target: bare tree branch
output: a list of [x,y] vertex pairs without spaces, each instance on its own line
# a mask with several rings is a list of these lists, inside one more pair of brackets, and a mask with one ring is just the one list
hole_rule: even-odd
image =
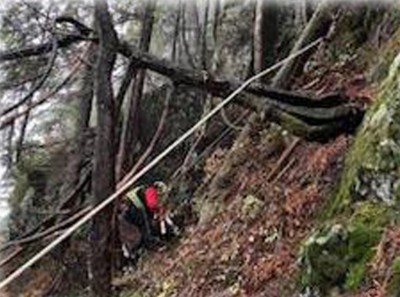
[[59,24],[63,23],[67,23],[72,24],[82,36],[88,36],[94,31],[82,23],[70,16],[60,16],[55,19],[55,22]]
[[65,77],[63,81],[47,94],[38,100],[34,102],[29,106],[24,108],[22,111],[18,111],[11,115],[6,117],[4,116],[0,118],[1,119],[0,124],[0,130],[1,130],[8,126],[15,121],[15,120],[24,115],[34,108],[44,103],[51,98],[56,94],[66,85],[71,81],[79,69],[82,64],[82,59],[78,59],[78,61],[73,68],[69,74]]
[[[30,112],[28,111],[24,116],[21,127],[18,139],[16,145],[15,149],[16,153],[15,159],[17,164],[20,160],[24,141],[27,127],[28,125]],[[32,103],[32,98],[31,96],[28,100],[27,104],[28,108],[29,108]]]
[[10,247],[18,245],[27,244],[41,239],[53,233],[70,225],[74,222],[76,221],[87,213],[93,208],[89,206],[82,209],[76,213],[60,223],[49,228],[41,232],[16,240],[8,242],[2,246],[0,248],[0,252],[5,250],[9,248]]
[[0,82],[0,89],[4,90],[16,88],[29,82],[34,81],[38,79],[43,76],[43,73],[37,74],[37,73],[35,74],[30,76],[22,79],[18,81],[10,82]]
[[0,267],[4,266],[5,265],[11,261],[13,259],[19,255],[23,250],[23,248],[19,246],[17,246],[13,252],[12,252],[5,258],[0,261]]
[[52,42],[52,53],[49,62],[43,75],[34,85],[33,87],[25,97],[18,102],[12,105],[1,112],[0,113],[0,117],[16,109],[31,99],[35,92],[39,90],[42,86],[49,76],[53,68],[56,59],[57,53],[57,40],[54,36]]

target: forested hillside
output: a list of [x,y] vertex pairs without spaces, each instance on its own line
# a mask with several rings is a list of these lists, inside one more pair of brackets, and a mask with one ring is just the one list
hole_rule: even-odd
[[0,4],[0,153],[0,296],[164,296],[302,296],[400,296],[400,230],[399,219],[400,177],[400,53],[400,5],[395,1],[364,3],[302,0],[284,3],[260,0],[146,1],[17,1]]

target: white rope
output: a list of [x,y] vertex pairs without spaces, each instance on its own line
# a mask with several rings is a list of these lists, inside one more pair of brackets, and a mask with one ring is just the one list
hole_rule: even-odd
[[251,83],[265,75],[273,71],[292,59],[293,59],[319,44],[324,38],[320,38],[265,70],[257,74],[246,81],[226,98],[216,106],[213,110],[194,125],[156,157],[134,176],[129,180],[114,193],[95,207],[87,214],[70,227],[62,234],[36,254],[21,266],[11,273],[8,277],[1,281],[0,286],[0,290],[5,287],[22,274],[26,270],[36,263],[39,260],[72,234],[76,230],[107,206],[114,200],[124,193],[141,177],[151,169],[199,128],[212,117],[222,108],[231,101]]

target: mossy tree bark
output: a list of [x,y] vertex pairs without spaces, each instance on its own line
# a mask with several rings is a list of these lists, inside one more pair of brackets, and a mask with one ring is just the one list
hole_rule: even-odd
[[390,205],[394,205],[400,200],[400,87],[398,83],[400,76],[400,55],[396,57],[390,68],[389,75],[381,85],[379,94],[374,101],[374,105],[368,111],[358,133],[351,151],[347,159],[347,164],[339,190],[334,202],[328,215],[332,216],[344,210],[355,201],[366,200],[372,200]]

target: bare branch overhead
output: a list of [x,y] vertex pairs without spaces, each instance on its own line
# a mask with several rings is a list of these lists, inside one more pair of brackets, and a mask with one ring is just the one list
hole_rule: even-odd
[[35,82],[32,88],[22,99],[8,107],[0,112],[0,116],[6,115],[7,114],[24,104],[31,99],[34,95],[43,85],[49,76],[53,68],[57,55],[57,40],[53,35],[52,42],[52,51],[51,56],[45,71],[44,73],[37,82]]

